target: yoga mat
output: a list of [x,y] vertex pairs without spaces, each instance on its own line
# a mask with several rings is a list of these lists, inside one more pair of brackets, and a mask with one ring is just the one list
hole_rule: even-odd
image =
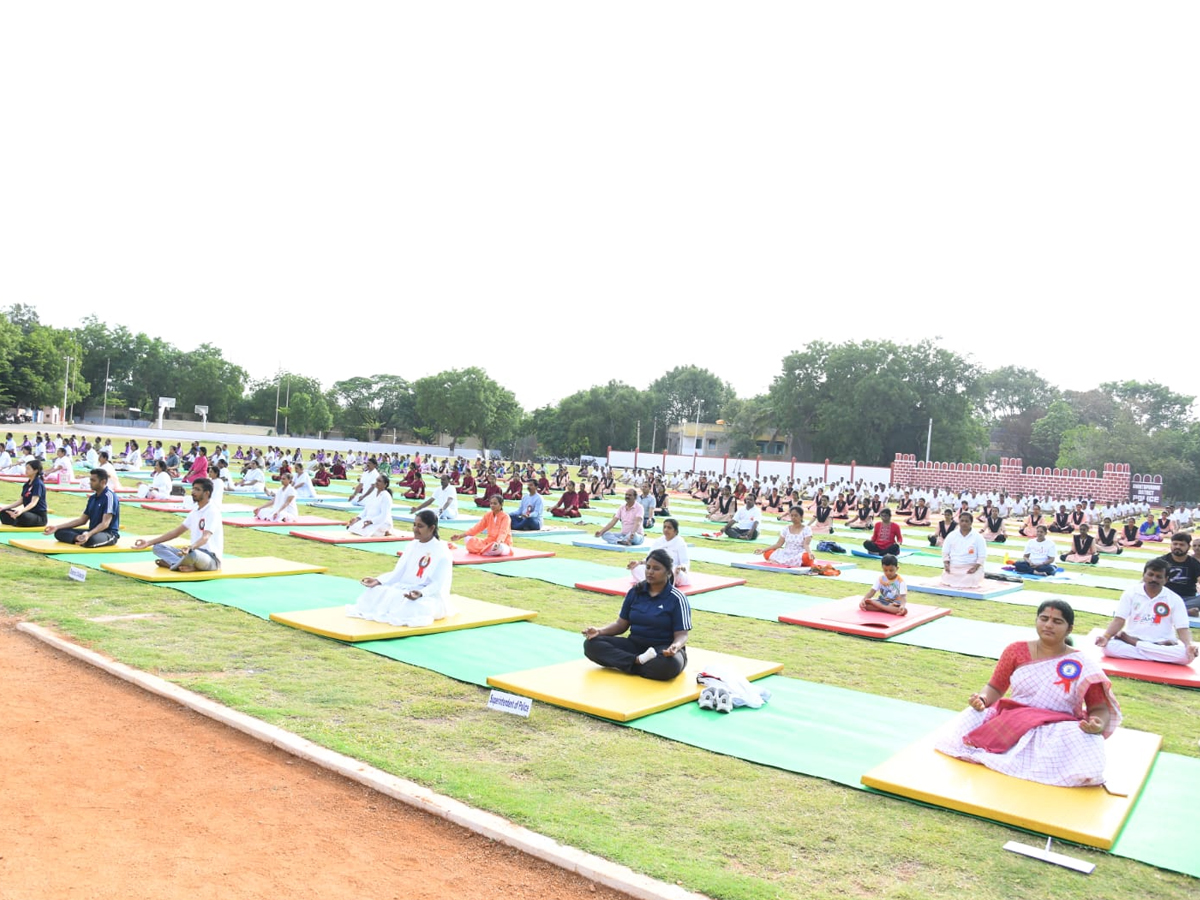
[[1194,659],[1187,665],[1108,657],[1094,641],[1104,633],[1104,628],[1095,628],[1085,636],[1075,636],[1081,654],[1090,657],[1099,664],[1108,675],[1177,686],[1200,688],[1200,659]]
[[[146,553],[152,551],[150,546],[136,551],[133,546],[134,542],[143,536],[138,535],[122,534],[117,543],[99,548],[85,548],[62,543],[51,537],[17,539],[10,541],[10,546],[30,552],[42,554],[61,554],[65,553],[92,554],[107,554],[137,552]],[[186,539],[179,538],[167,543],[178,547],[186,546]],[[158,535],[147,535],[148,539]]]
[[[745,579],[730,578],[692,571],[689,585],[675,585],[686,597],[710,591],[715,591],[745,584]],[[573,586],[579,589],[598,593],[624,597],[633,586],[631,575],[627,570],[623,575],[602,579],[577,581]]]
[[[273,527],[277,528],[284,527],[290,528],[335,525],[345,526],[345,521],[314,516],[306,516],[302,515],[288,522],[278,522],[248,517],[223,517],[222,521],[226,525],[237,527]],[[223,514],[229,510],[222,509]]]
[[950,614],[950,609],[911,603],[907,604],[908,614],[903,617],[875,611],[866,611],[858,608],[862,598],[855,596],[801,609],[780,616],[780,622],[876,639],[891,637]]
[[1130,815],[1111,852],[1115,855],[1133,859],[1152,865],[1200,878],[1200,853],[1196,849],[1196,829],[1185,827],[1180,818],[1181,812],[1200,810],[1200,759],[1168,753],[1160,753]]
[[566,587],[574,587],[577,582],[584,580],[598,580],[628,575],[625,569],[580,560],[560,559],[538,559],[523,562],[518,566],[503,564],[485,564],[477,566],[475,570],[508,576],[530,578]]
[[1120,793],[1113,794],[1103,786],[1066,788],[1045,785],[996,772],[984,766],[956,759],[934,750],[936,729],[862,775],[864,785],[887,793],[962,812],[1047,835],[1103,849],[1111,848],[1134,804],[1163,741],[1159,735],[1119,728],[1105,743],[1107,786]]
[[273,613],[270,620],[295,628],[346,642],[358,642],[408,637],[466,629],[530,619],[536,616],[536,612],[496,604],[451,594],[450,603],[455,612],[426,626],[397,626],[347,615],[347,604],[312,609],[284,611]]
[[780,615],[829,602],[829,598],[808,596],[789,592],[750,587],[745,585],[689,596],[689,604],[692,610],[728,615],[761,619],[776,622]]
[[670,681],[657,681],[601,667],[581,656],[570,661],[489,676],[488,684],[503,690],[614,721],[625,722],[696,700],[704,687],[696,681],[696,676],[709,667],[718,667],[752,680],[782,671],[782,664],[732,655],[689,646],[686,670]]
[[563,662],[582,657],[583,636],[579,634],[523,621],[444,633],[358,643],[353,646],[391,659],[434,671],[460,681],[486,687],[488,675],[508,670],[515,666],[532,667]]
[[588,548],[601,551],[607,551],[625,553],[634,553],[649,554],[649,541],[636,545],[625,545],[611,544],[600,538],[576,538],[572,542],[573,546]]
[[910,593],[919,593],[979,600],[986,600],[1018,592],[1024,588],[1019,584],[987,580],[979,590],[969,590],[943,587],[935,583],[935,578],[923,583],[915,579],[908,582]]
[[[810,567],[800,566],[786,566],[773,563],[753,555],[750,559],[732,562],[732,567],[743,570],[756,570],[801,576],[810,575]],[[840,573],[857,568],[857,563],[844,563],[838,558],[830,557],[815,560],[818,566],[833,565]],[[872,579],[872,583],[880,576],[876,575]]]
[[701,710],[695,702],[637,720],[630,727],[715,752],[764,765],[821,778],[859,789],[862,773],[891,757],[897,750],[953,718],[952,711],[774,675],[755,683],[757,687],[771,690],[771,701],[759,709],[735,709],[729,716]]
[[1012,625],[968,619],[953,615],[940,618],[905,633],[888,638],[887,643],[903,644],[985,658],[998,659],[1008,645],[1020,640],[1028,641],[1036,638],[1036,633],[1031,619],[1029,626]]
[[271,576],[252,580],[217,580],[202,582],[187,582],[162,585],[182,592],[202,601],[233,607],[263,619],[268,619],[272,613],[313,609],[339,604],[353,603],[364,589],[359,580],[323,574],[303,574],[290,576]]
[[175,582],[238,578],[254,578],[326,572],[326,567],[297,562],[269,556],[236,558],[222,557],[222,567],[216,570],[183,572],[159,567],[154,562],[144,561],[144,554],[132,554],[139,559],[135,562],[113,559],[124,554],[114,554],[104,561],[101,568],[106,571],[147,582]]
[[[856,557],[864,558],[878,561],[882,559],[882,555],[871,553],[864,549],[851,548],[849,553]],[[917,555],[920,551],[913,549],[907,549],[903,548],[895,555],[900,559]],[[919,561],[913,560],[914,564],[921,564]],[[932,565],[936,563],[929,563]]]
[[133,552],[104,554],[98,554],[82,552],[72,552],[50,555],[45,558],[71,565],[97,570],[102,569],[103,565],[113,563],[138,563],[146,561],[146,555],[144,551]]

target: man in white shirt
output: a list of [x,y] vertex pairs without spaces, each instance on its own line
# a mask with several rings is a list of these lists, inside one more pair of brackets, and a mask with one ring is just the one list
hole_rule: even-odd
[[1165,586],[1169,565],[1162,559],[1152,559],[1144,567],[1142,584],[1124,591],[1118,603],[1114,618],[1104,633],[1095,640],[1106,656],[1183,665],[1188,665],[1197,657],[1199,649],[1192,641],[1187,611],[1182,598]]
[[760,520],[760,515],[755,499],[748,496],[743,506],[734,513],[733,519],[724,529],[725,535],[735,540],[755,540],[758,536]]
[[1023,559],[1017,561],[1014,565],[1014,571],[1028,575],[1032,574],[1050,576],[1057,574],[1056,560],[1057,556],[1057,547],[1053,542],[1047,539],[1047,529],[1045,525],[1038,525],[1036,529],[1037,537],[1028,541],[1025,548]]
[[[223,528],[220,511],[211,504],[212,482],[209,478],[198,478],[192,485],[192,498],[196,506],[177,528],[151,539],[140,538],[133,543],[136,551],[152,546],[157,566],[181,572],[220,570],[223,551]],[[189,543],[183,548],[176,548],[166,543],[181,536],[185,531],[189,533]]]
[[987,549],[985,540],[981,534],[973,530],[974,517],[968,512],[963,512],[958,516],[959,528],[948,535],[943,542],[943,572],[939,582],[943,586],[959,589],[973,590],[982,587],[985,578],[984,565]]
[[440,478],[440,486],[433,491],[432,495],[419,505],[412,508],[414,514],[423,509],[432,506],[437,515],[439,520],[453,520],[459,517],[457,501],[457,489],[452,485],[449,474],[443,474]]

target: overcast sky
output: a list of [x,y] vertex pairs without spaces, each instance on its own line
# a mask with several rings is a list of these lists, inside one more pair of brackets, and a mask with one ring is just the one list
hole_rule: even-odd
[[387,372],[410,378],[479,363],[529,409],[614,377],[641,387],[675,365],[706,365],[747,397],[767,389],[784,354],[812,340],[937,337],[986,366],[1029,365],[1063,388],[1084,389],[1110,379],[1161,380],[1177,391],[1200,394],[1188,333],[1194,331],[1200,239],[1199,3],[613,2],[561,3],[9,3],[0,8],[0,302],[33,303],[49,325],[65,326],[90,313],[190,348],[208,340],[258,378],[283,367],[324,380]]

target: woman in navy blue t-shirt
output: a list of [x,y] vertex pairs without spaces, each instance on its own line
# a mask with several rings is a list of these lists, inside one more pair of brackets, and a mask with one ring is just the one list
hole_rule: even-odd
[[47,523],[47,510],[44,483],[42,473],[42,461],[34,459],[26,462],[26,475],[28,479],[22,488],[20,500],[7,506],[0,508],[0,523],[11,527],[26,528],[44,527]]
[[[656,680],[671,680],[684,671],[687,661],[685,646],[691,626],[689,602],[671,579],[672,559],[664,549],[655,549],[646,560],[646,580],[635,585],[627,594],[617,619],[602,628],[589,627],[583,631],[585,657],[599,665]],[[627,630],[630,636],[622,637]]]

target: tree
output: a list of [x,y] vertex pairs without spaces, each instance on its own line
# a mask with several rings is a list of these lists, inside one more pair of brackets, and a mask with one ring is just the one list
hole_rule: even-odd
[[1100,426],[1106,428],[1111,426],[1118,410],[1118,405],[1111,395],[1095,388],[1088,391],[1065,391],[1062,396],[1071,406],[1079,420],[1079,424]]
[[197,405],[209,406],[209,419],[216,421],[231,421],[241,403],[245,384],[248,376],[244,369],[224,359],[222,352],[211,344],[203,344],[194,351],[182,355],[180,372],[175,380],[173,394],[177,400],[177,409],[190,414]]
[[18,303],[8,307],[4,313],[9,322],[18,327],[22,334],[28,335],[34,328],[40,325],[40,319],[36,307],[31,305]]
[[154,339],[140,332],[134,339],[134,364],[127,381],[119,386],[130,406],[152,415],[157,412],[157,401],[160,396],[175,396],[175,392],[180,383],[179,371],[182,365],[182,355],[178,349],[159,338]]
[[[76,363],[83,356],[80,346],[66,330],[33,324],[21,336],[10,362],[11,370],[6,381],[6,391],[17,404],[33,407],[58,406],[64,401],[64,379],[67,374],[67,356],[71,357],[72,372]],[[66,402],[68,406],[80,401],[89,389],[86,380],[72,379],[76,383],[67,390]]]
[[1110,396],[1116,404],[1126,408],[1132,416],[1132,420],[1146,430],[1152,432],[1161,429],[1180,429],[1184,427],[1195,397],[1175,393],[1157,382],[1126,381],[1122,382],[1108,382],[1100,384],[1100,390]]
[[651,384],[648,391],[655,421],[661,425],[664,442],[668,428],[681,422],[695,418],[698,413],[706,417],[704,421],[714,421],[719,417],[728,418],[727,404],[736,397],[732,387],[708,370],[694,366],[683,366],[670,370]]
[[12,393],[12,382],[13,364],[22,340],[22,334],[19,327],[11,323],[4,314],[0,314],[0,403],[12,403],[15,399]]
[[972,401],[978,368],[958,355],[925,339],[914,346],[872,341],[834,345],[817,341],[783,359],[783,373],[774,380],[769,395],[781,425],[791,430],[797,457],[855,460],[864,464],[886,464],[896,452],[919,452],[923,449],[930,418],[934,420],[932,457],[936,459],[964,459],[980,454],[986,433]]
[[1036,466],[1054,466],[1058,462],[1063,435],[1079,424],[1079,419],[1072,406],[1065,400],[1060,399],[1053,402],[1045,415],[1033,424],[1030,442],[1033,453],[1027,463]]
[[[102,404],[105,396],[105,377],[109,377],[112,387],[109,393],[109,405],[117,405],[124,401],[137,363],[137,338],[123,326],[110,328],[94,316],[88,316],[73,333],[82,350],[83,356],[81,375],[92,386],[85,401],[92,406]],[[143,341],[150,340],[141,334]]]
[[[280,407],[280,423],[283,416],[282,408],[289,403],[295,407],[294,397],[301,393],[308,395],[314,407],[316,397],[324,398],[320,383],[317,379],[285,371],[269,378],[252,381],[238,405],[237,416],[240,420],[275,427],[277,400]],[[333,426],[329,424],[322,427],[315,425],[306,430],[313,431],[326,430]],[[289,421],[288,426],[293,431],[301,430],[296,421]],[[329,412],[327,402],[324,411]],[[293,412],[289,418],[296,419]]]
[[458,443],[469,436],[477,436],[486,446],[490,440],[504,440],[511,435],[522,414],[513,394],[492,379],[479,367],[472,367],[461,370],[449,370],[417,380],[413,386],[417,414],[422,422],[451,437],[449,451],[453,453]]
[[561,401],[554,416],[534,414],[534,419],[539,428],[546,427],[549,432],[542,441],[552,454],[576,457],[583,455],[604,455],[608,447],[631,448],[636,446],[639,421],[643,426],[651,421],[652,407],[648,394],[621,382],[611,381],[607,385],[593,387],[568,396]]
[[417,416],[413,386],[399,375],[376,375],[369,378],[360,376],[336,382],[326,397],[334,399],[330,409],[338,410],[336,419],[346,431],[359,433],[368,438],[378,438],[385,430],[410,431],[423,424]]
[[776,410],[768,394],[763,394],[748,400],[734,399],[727,402],[724,413],[726,417],[726,432],[730,438],[730,451],[732,455],[745,458],[753,457],[760,453],[758,435],[765,433],[770,433],[769,443],[778,440],[780,430],[777,424]]
[[980,410],[992,424],[1035,409],[1041,415],[1059,396],[1059,391],[1034,370],[1012,366],[1007,366],[981,374],[972,393]]

